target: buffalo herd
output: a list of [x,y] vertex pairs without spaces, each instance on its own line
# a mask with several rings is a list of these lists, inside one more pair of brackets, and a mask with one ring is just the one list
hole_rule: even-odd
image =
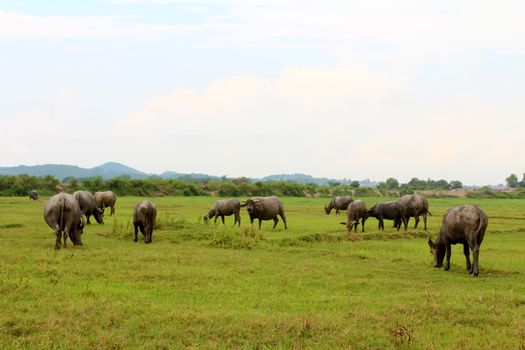
[[[66,246],[67,236],[76,245],[82,245],[81,237],[86,224],[90,224],[90,216],[94,217],[97,223],[103,224],[104,211],[107,206],[111,209],[110,215],[115,215],[116,194],[110,191],[92,193],[85,191],[77,191],[73,194],[61,193],[51,196],[45,204],[44,213],[45,222],[55,231],[55,250]],[[478,263],[480,246],[488,224],[488,217],[479,207],[472,205],[465,205],[449,209],[444,215],[438,236],[433,242],[430,237],[428,241],[434,260],[434,267],[450,268],[451,244],[463,244],[463,251],[466,258],[466,267],[473,276],[477,276],[479,272]],[[350,196],[336,196],[323,208],[328,216],[333,209],[338,215],[341,210],[346,210],[347,221],[340,224],[346,225],[348,232],[357,231],[358,224],[365,233],[365,221],[370,217],[377,218],[379,230],[384,230],[384,220],[392,220],[394,227],[399,231],[402,224],[407,231],[409,220],[413,217],[415,221],[414,229],[423,217],[424,229],[427,230],[427,216],[431,215],[427,199],[420,194],[404,195],[399,200],[376,203],[368,209],[362,200],[355,200]],[[252,225],[257,218],[259,230],[263,220],[274,220],[273,229],[279,223],[279,216],[287,230],[287,222],[282,201],[276,195],[266,197],[254,197],[246,200],[242,203],[236,199],[223,199],[215,202],[203,219],[205,223],[214,218],[214,223],[219,218],[225,224],[225,216],[234,215],[234,225],[240,226],[241,219],[240,212],[241,207],[245,207]],[[151,243],[157,215],[157,208],[153,202],[146,200],[136,204],[133,212],[134,242],[138,241],[138,230],[143,234],[145,244]],[[37,200],[38,196],[37,191],[30,191],[30,198]],[[469,259],[471,250],[473,255],[473,262]]]

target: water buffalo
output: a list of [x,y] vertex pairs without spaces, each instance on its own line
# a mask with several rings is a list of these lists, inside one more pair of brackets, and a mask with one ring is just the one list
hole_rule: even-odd
[[73,195],[77,201],[84,216],[86,216],[87,222],[86,224],[90,224],[90,216],[93,215],[98,224],[103,224],[103,217],[104,211],[96,205],[95,197],[91,193],[87,191],[77,191],[73,193]]
[[427,214],[431,214],[428,210],[429,207],[427,199],[423,196],[418,194],[404,195],[399,201],[405,208],[405,213],[408,225],[409,218],[414,216],[415,220],[415,224],[414,228],[417,228],[419,221],[420,221],[419,216],[422,215],[424,223],[424,229],[427,230]]
[[56,238],[55,245],[55,249],[61,249],[61,232],[63,235],[63,243],[65,249],[67,236],[69,236],[74,245],[82,245],[81,236],[83,232],[84,225],[82,213],[78,203],[72,194],[60,193],[49,198],[45,205],[43,216],[46,222],[55,232]]
[[352,231],[352,226],[357,233],[357,227],[361,218],[362,230],[363,233],[365,231],[364,226],[366,220],[368,216],[366,207],[365,203],[361,200],[356,200],[349,204],[347,211],[347,223],[343,222],[340,224],[346,225],[349,233]]
[[207,215],[204,216],[204,221],[207,222],[215,216],[215,223],[220,216],[223,223],[225,223],[224,216],[229,216],[233,214],[235,216],[234,225],[238,223],[240,227],[240,204],[239,200],[235,199],[225,199],[216,201],[209,211]]
[[153,229],[155,225],[156,221],[157,210],[155,205],[149,200],[145,200],[137,204],[134,209],[133,215],[134,235],[135,235],[134,242],[138,241],[137,235],[139,228],[144,237],[144,242],[147,244],[152,242],[152,237]]
[[388,202],[384,202],[376,204],[371,208],[367,211],[368,216],[375,217],[378,221],[378,228],[384,230],[384,224],[383,220],[385,219],[394,221],[394,226],[399,231],[402,222],[404,225],[405,232],[407,229],[407,221],[404,206],[397,201],[392,201]]
[[97,206],[103,210],[107,207],[111,208],[110,216],[114,215],[115,213],[116,194],[111,191],[105,191],[103,192],[95,192],[94,196]]
[[279,198],[275,196],[268,197],[255,197],[247,200],[240,206],[246,206],[250,219],[252,225],[255,218],[259,220],[259,229],[261,228],[262,220],[273,220],[274,222],[273,228],[275,228],[279,221],[277,217],[279,215],[284,223],[285,229],[287,229],[287,225],[286,218],[284,212],[283,204]]
[[331,213],[332,209],[336,209],[336,214],[340,214],[340,210],[347,210],[348,206],[352,201],[353,203],[353,198],[350,196],[337,196],[333,198],[332,199],[329,204],[325,206],[325,212],[328,216]]
[[[431,252],[434,258],[434,267],[439,267],[443,266],[448,271],[450,267],[451,247],[452,244],[463,244],[463,251],[466,258],[466,267],[474,277],[479,274],[478,262],[480,246],[484,237],[488,224],[488,217],[479,207],[472,205],[465,205],[451,208],[445,213],[437,239],[433,242],[430,237],[428,243],[431,249]],[[473,254],[473,264],[471,264],[469,247]],[[443,260],[446,255],[446,259],[443,265]]]
[[35,190],[31,190],[29,193],[29,198],[32,200],[38,200],[39,196],[38,198],[38,192]]

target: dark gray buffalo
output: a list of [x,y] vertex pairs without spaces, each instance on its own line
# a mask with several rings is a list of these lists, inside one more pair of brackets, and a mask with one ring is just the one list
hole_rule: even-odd
[[116,196],[114,192],[110,191],[104,191],[100,192],[95,192],[94,196],[96,201],[97,207],[101,208],[103,210],[107,207],[111,208],[110,216],[114,215],[115,214],[115,210]]
[[350,196],[337,196],[333,198],[332,199],[329,204],[325,206],[325,212],[328,216],[334,208],[336,210],[336,214],[340,214],[340,210],[347,210],[348,206],[352,201],[353,203],[353,198]]
[[74,245],[82,245],[81,236],[83,232],[84,225],[82,213],[77,201],[71,194],[63,193],[59,193],[49,198],[45,205],[43,216],[46,222],[55,232],[56,238],[55,245],[55,249],[61,249],[61,233],[63,236],[63,246],[66,247],[67,236],[69,236]]
[[98,224],[103,224],[103,210],[99,208],[96,204],[95,198],[90,192],[86,191],[77,191],[72,194],[77,201],[80,207],[82,213],[86,216],[87,222],[86,224],[91,224],[90,219],[91,215],[93,215]]
[[135,235],[134,242],[138,242],[138,228],[144,237],[144,242],[147,244],[152,242],[152,237],[153,229],[155,225],[156,221],[157,210],[155,205],[149,200],[145,200],[137,204],[134,209],[133,215],[134,235]]
[[431,214],[428,209],[429,207],[427,199],[423,196],[418,194],[404,195],[399,201],[405,208],[405,213],[407,221],[407,225],[411,217],[415,217],[415,224],[414,228],[417,228],[419,221],[420,221],[419,216],[423,216],[424,225],[424,229],[427,230],[427,214]]
[[[478,262],[480,246],[484,237],[488,224],[488,217],[479,207],[472,205],[465,205],[451,208],[445,213],[437,239],[433,243],[430,237],[428,243],[431,249],[431,252],[434,258],[434,267],[438,268],[442,266],[448,271],[450,267],[451,247],[452,244],[463,244],[463,251],[466,258],[466,267],[474,277],[479,274]],[[473,254],[473,264],[471,264],[469,247]],[[446,259],[443,265],[443,260],[446,255]]]
[[349,204],[347,211],[347,223],[342,222],[341,224],[346,225],[349,233],[351,232],[353,227],[355,232],[357,232],[357,227],[361,218],[362,232],[365,232],[364,226],[365,222],[368,217],[367,211],[365,203],[361,200],[356,200]]
[[255,219],[259,219],[259,229],[261,228],[262,220],[273,220],[274,222],[273,228],[275,228],[279,221],[277,216],[279,215],[283,221],[286,230],[287,228],[287,224],[282,201],[278,197],[274,196],[267,197],[255,197],[247,200],[240,206],[246,206],[250,219],[251,225]]
[[207,222],[211,219],[215,217],[214,223],[220,217],[223,224],[225,223],[224,218],[226,216],[235,215],[234,225],[238,223],[240,227],[240,207],[241,205],[238,199],[225,199],[216,201],[209,211],[207,215],[204,216],[204,221]]
[[29,198],[32,200],[38,200],[39,196],[38,198],[38,192],[35,190],[31,190],[29,193]]
[[404,206],[397,201],[392,201],[388,202],[384,202],[376,204],[371,208],[367,211],[368,216],[375,217],[378,221],[378,228],[384,230],[384,219],[390,220],[394,220],[394,226],[399,231],[402,222],[404,225],[405,232],[407,229],[407,222],[405,210]]

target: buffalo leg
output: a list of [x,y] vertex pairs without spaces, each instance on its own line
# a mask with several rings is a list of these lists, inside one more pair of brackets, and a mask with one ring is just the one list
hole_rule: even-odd
[[147,237],[144,225],[141,222],[139,225],[139,229],[142,234],[144,237],[144,241],[146,242]]
[[[408,225],[408,220],[405,216],[405,218],[402,218],[402,221],[404,225],[404,230],[407,231]],[[401,226],[401,222],[400,225],[398,226]]]
[[365,223],[366,219],[364,216],[361,220],[362,228],[362,232],[365,232]]
[[336,208],[336,214],[337,216],[340,212],[339,209]]
[[427,230],[427,213],[424,213],[423,215],[424,229]]
[[217,221],[217,220],[219,217],[220,216],[216,215],[214,221],[214,225]]
[[110,215],[111,216],[115,215],[115,211],[114,206],[111,206],[111,210]]
[[68,236],[66,232],[67,231],[63,231],[62,233],[63,243],[64,248],[66,248],[67,236]]
[[239,213],[235,213],[235,218],[234,225],[235,227],[235,223],[236,225],[237,223],[240,228],[240,215]]
[[277,217],[274,217],[273,219],[274,223],[273,228],[274,230],[279,221]]
[[145,244],[148,244],[152,242],[152,233],[153,229],[149,225],[144,228],[145,237],[144,240]]
[[221,215],[221,219],[223,224],[225,224],[224,215]]
[[378,229],[379,229],[382,230],[380,229],[384,230],[384,223],[382,218],[378,218]]
[[286,217],[284,213],[285,212],[281,210],[279,213],[279,215],[283,221],[285,229],[287,229],[287,224]]
[[138,225],[136,224],[134,224],[134,242],[137,242],[138,240]]
[[466,260],[466,269],[470,271],[471,271],[472,267],[472,265],[470,259],[470,251],[469,246],[466,242],[463,246],[463,249]]
[[474,238],[469,244],[473,252],[473,262],[471,270],[471,274],[474,276],[478,276],[479,272],[478,262],[479,258],[479,246],[476,240]]
[[60,229],[57,229],[55,232],[56,237],[55,244],[55,249],[57,249],[57,250],[61,248],[61,233]]
[[[259,229],[261,229],[262,221],[263,220],[259,219]],[[274,227],[275,227],[275,226],[274,225]]]
[[446,254],[444,266],[444,268],[447,272],[449,270],[450,266],[451,248],[451,244],[449,243],[447,243],[445,244]]
[[357,228],[359,223],[359,221],[357,220],[355,221],[353,227],[354,225],[354,232],[358,233],[357,232]]
[[420,220],[419,216],[415,216],[415,224],[414,228],[417,228],[418,225]]

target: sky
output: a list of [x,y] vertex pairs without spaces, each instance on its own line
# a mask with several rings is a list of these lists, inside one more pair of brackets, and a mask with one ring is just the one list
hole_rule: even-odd
[[169,170],[217,175],[257,177],[283,173],[301,173],[333,178],[385,180],[391,176],[405,183],[411,178],[459,180],[468,185],[500,184],[513,172],[521,179],[525,162],[525,3],[521,1],[378,1],[173,0],[0,1],[0,166],[30,165],[56,163],[92,167],[113,160],[152,174]]

